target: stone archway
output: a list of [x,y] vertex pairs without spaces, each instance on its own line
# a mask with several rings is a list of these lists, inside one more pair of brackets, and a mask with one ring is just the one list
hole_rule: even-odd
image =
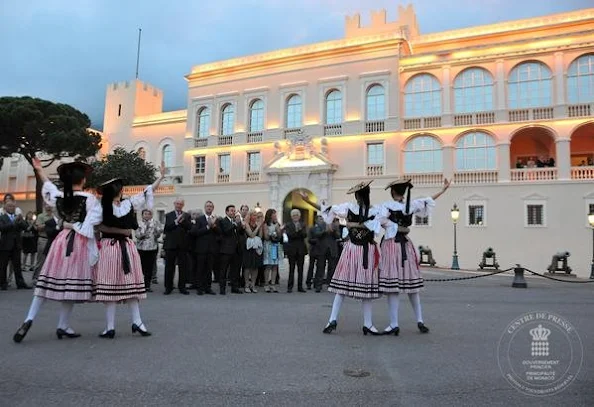
[[311,201],[318,202],[318,198],[309,190],[304,188],[301,188],[290,191],[285,197],[283,201],[282,220],[283,224],[290,222],[291,220],[290,212],[294,209],[298,209],[301,213],[301,218],[308,227],[313,225],[315,218],[317,214],[317,210],[303,200],[300,194],[301,190],[306,193]]

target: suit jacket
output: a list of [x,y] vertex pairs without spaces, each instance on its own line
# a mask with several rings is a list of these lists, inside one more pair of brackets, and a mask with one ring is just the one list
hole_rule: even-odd
[[303,222],[299,222],[300,224],[300,230],[296,231],[295,224],[291,221],[285,225],[285,232],[287,235],[289,241],[284,246],[286,256],[305,256],[307,253],[307,248],[305,242],[306,237],[307,239],[307,230],[305,225]]
[[332,231],[327,231],[327,226],[325,223],[322,227],[317,225],[314,232],[314,237],[317,239],[316,250],[318,256],[325,255],[328,251],[331,257],[338,257],[338,240],[341,238],[340,229],[341,228],[332,226]]
[[192,251],[197,254],[208,254],[217,255],[219,254],[220,238],[220,229],[218,219],[214,228],[208,228],[208,223],[206,215],[201,215],[191,227],[190,234],[194,239],[194,244],[191,248]]
[[43,254],[48,255],[51,245],[59,233],[61,231],[57,227],[56,219],[52,217],[45,222],[45,231],[47,238],[47,242],[43,250]]
[[22,233],[28,226],[24,219],[16,219],[12,222],[7,213],[0,215],[0,251],[11,251],[15,249],[19,250],[22,249]]
[[192,226],[190,214],[183,212],[183,217],[180,223],[176,225],[175,220],[177,217],[176,211],[173,211],[166,214],[164,230],[165,237],[163,246],[164,250],[178,250],[187,251],[189,248],[189,238],[188,234]]
[[233,224],[226,216],[219,220],[219,225],[221,236],[220,253],[229,255],[241,253],[240,248],[240,235],[242,231],[241,226]]

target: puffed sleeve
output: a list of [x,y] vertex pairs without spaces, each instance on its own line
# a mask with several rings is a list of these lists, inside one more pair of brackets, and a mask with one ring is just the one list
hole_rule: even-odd
[[435,206],[435,201],[431,197],[427,198],[417,199],[411,201],[410,208],[410,214],[414,214],[420,217],[425,217],[429,216],[432,210]]
[[123,200],[118,206],[114,205],[113,212],[115,217],[119,218],[124,216],[128,214],[133,207],[136,210],[147,208],[145,209],[152,209],[154,202],[154,197],[153,188],[151,184],[145,188],[143,192],[134,195],[128,199]]
[[78,233],[90,239],[94,239],[94,227],[98,225],[102,222],[102,207],[100,202],[93,196],[89,196],[87,199],[87,213],[83,222],[78,222],[73,224],[73,229]]
[[369,213],[369,217],[374,216],[374,219],[370,220],[364,222],[365,227],[376,234],[380,234],[382,227],[380,221],[380,210],[381,209],[376,206],[371,206]]
[[56,208],[56,201],[58,197],[63,197],[63,193],[50,181],[45,181],[42,187],[42,195],[45,203],[52,208]]
[[332,223],[335,218],[346,218],[348,214],[348,211],[350,207],[350,203],[342,203],[344,204],[332,205],[321,205],[321,213],[326,223]]

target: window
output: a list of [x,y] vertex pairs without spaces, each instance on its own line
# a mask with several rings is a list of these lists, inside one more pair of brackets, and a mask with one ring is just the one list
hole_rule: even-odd
[[384,165],[384,149],[383,143],[367,143],[367,165]]
[[248,172],[260,172],[261,166],[261,159],[260,152],[251,152],[249,153],[248,154]]
[[194,173],[197,175],[205,174],[206,161],[206,157],[204,156],[198,156],[194,157]]
[[430,216],[422,217],[415,215],[413,218],[413,225],[416,226],[430,226]]
[[406,144],[404,152],[404,173],[429,173],[442,172],[443,168],[443,157],[441,143],[435,138],[431,136],[417,136],[412,139]]
[[166,144],[162,149],[162,161],[163,161],[166,168],[172,168],[174,163],[173,162],[174,157],[173,156],[173,149],[171,145],[170,144]]
[[385,94],[384,87],[380,85],[376,84],[370,87],[367,92],[366,99],[366,121],[385,120]]
[[199,110],[198,114],[197,129],[197,133],[198,138],[205,138],[209,136],[210,130],[210,109],[205,107],[204,107]]
[[594,203],[590,203],[588,206],[588,210],[589,208],[587,215],[590,214],[594,214]]
[[514,109],[539,107],[552,105],[552,78],[550,69],[545,65],[539,62],[525,62],[515,67],[510,73],[508,81],[508,88],[509,108]]
[[461,171],[488,170],[496,169],[496,153],[494,140],[490,135],[482,132],[472,132],[460,137],[456,144],[456,170]]
[[581,103],[589,103],[594,102],[594,54],[583,55],[572,62],[568,70],[567,81],[568,103],[572,104]]
[[470,68],[461,72],[456,78],[454,82],[454,107],[456,113],[468,113],[489,111],[493,111],[493,80],[491,75],[487,70],[480,68]]
[[543,216],[543,209],[544,209],[543,205],[537,204],[528,204],[526,206],[527,226],[542,226],[544,221]]
[[16,191],[17,183],[17,178],[15,177],[9,177],[8,192],[14,192]]
[[405,86],[404,97],[405,117],[417,117],[440,116],[442,112],[441,101],[441,86],[439,82],[433,75],[427,74],[419,74],[410,79]]
[[165,210],[157,210],[157,217],[159,222],[164,225],[165,223]]
[[250,132],[258,132],[263,130],[264,126],[264,104],[261,99],[257,99],[251,103],[250,110]]
[[137,149],[137,153],[140,158],[144,160],[146,160],[146,151],[144,147],[141,147]]
[[469,204],[467,208],[468,218],[468,226],[485,226],[485,209],[484,205],[480,204]]
[[336,90],[332,90],[327,94],[326,99],[326,124],[341,124],[343,120],[342,111],[342,95],[340,91]]
[[288,98],[287,103],[286,128],[300,128],[302,124],[302,103],[301,98],[298,94],[293,94]]
[[234,134],[234,108],[232,104],[227,104],[222,107],[221,113],[221,124],[220,135],[225,136]]
[[219,156],[219,173],[222,174],[230,174],[231,158],[229,154],[222,154],[220,155]]

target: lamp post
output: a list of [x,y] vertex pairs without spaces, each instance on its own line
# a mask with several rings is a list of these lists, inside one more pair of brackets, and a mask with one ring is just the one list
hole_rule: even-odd
[[590,279],[594,281],[594,212],[591,212],[588,216],[588,222],[592,228],[592,264],[590,267]]
[[460,270],[459,266],[457,250],[457,223],[459,218],[460,212],[456,204],[454,202],[454,206],[451,210],[451,218],[453,223],[454,231],[454,249],[451,269],[456,270]]

